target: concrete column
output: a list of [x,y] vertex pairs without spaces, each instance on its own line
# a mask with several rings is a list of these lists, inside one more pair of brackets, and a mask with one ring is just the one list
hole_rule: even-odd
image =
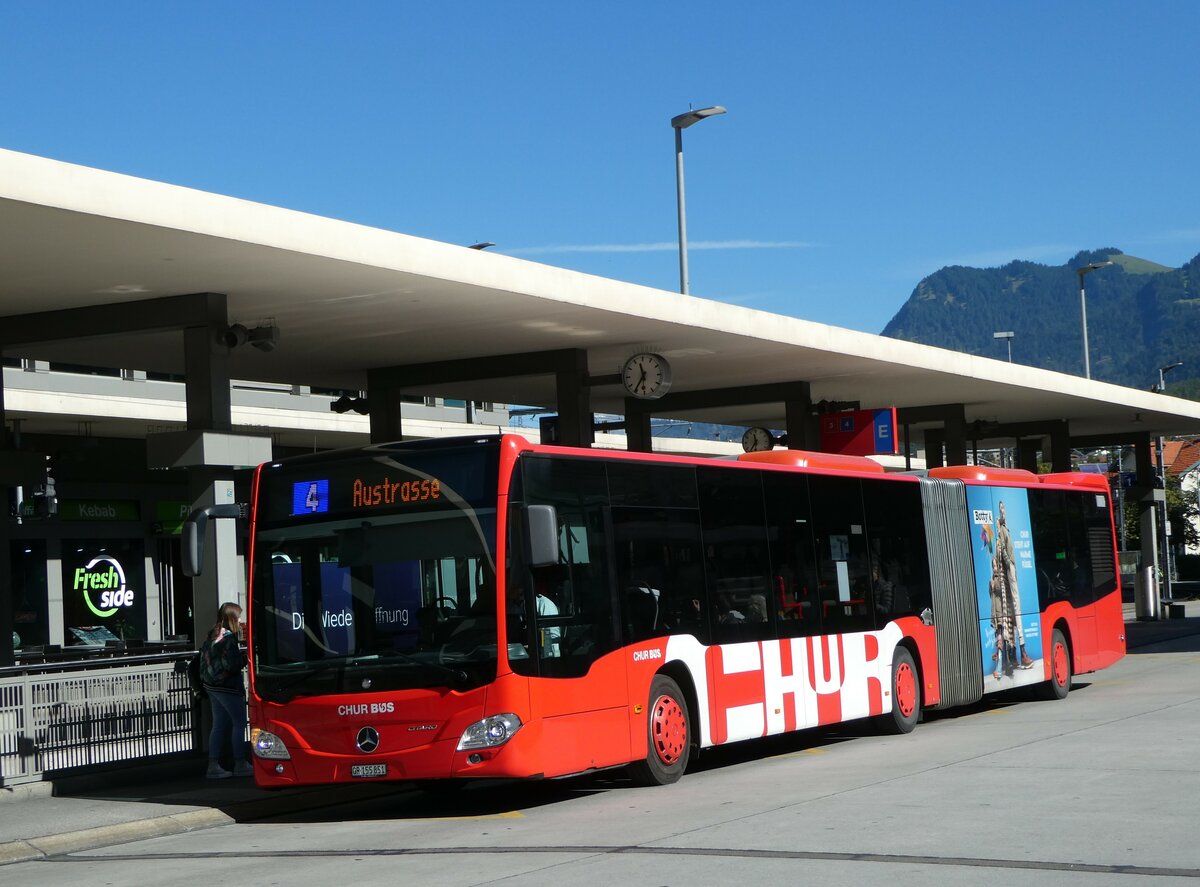
[[946,461],[948,465],[967,465],[967,450],[965,409],[962,404],[955,404],[947,407],[944,423],[944,427],[946,454]]
[[[11,639],[14,628],[13,615],[15,600],[12,583],[11,542],[10,519],[8,513],[9,502],[13,489],[6,480],[0,478],[0,666],[13,665],[15,660]],[[3,366],[0,362],[0,460],[3,460],[8,443],[8,434],[5,411]]]
[[1017,467],[1034,473],[1038,472],[1038,454],[1042,446],[1042,438],[1026,438],[1017,441]]
[[231,400],[229,366],[229,348],[217,340],[218,331],[212,326],[192,326],[184,330],[187,425],[189,430],[229,431],[231,427]]
[[62,537],[53,537],[46,540],[46,573],[48,637],[49,643],[65,646],[67,643],[64,606],[64,591],[62,561]]
[[634,398],[625,397],[625,414],[627,445],[628,451],[641,452],[652,452],[651,415],[643,406],[644,402]]
[[1158,487],[1158,478],[1151,456],[1151,440],[1148,434],[1134,445],[1136,472],[1136,487],[1143,494],[1138,502],[1141,555],[1141,568],[1152,567],[1155,587],[1148,591],[1157,600],[1159,596],[1158,582],[1160,575],[1158,512],[1166,492]]
[[390,374],[381,371],[369,370],[368,375],[368,385],[367,398],[369,407],[370,439],[372,443],[383,443],[403,440],[403,428],[400,397],[397,388],[391,380]]
[[815,451],[819,449],[819,419],[813,415],[808,383],[797,383],[796,393],[784,400],[785,414],[785,427],[788,449]]
[[0,505],[5,510],[0,520],[0,666],[13,665],[15,660],[11,638],[14,629],[13,614],[15,599],[12,582],[11,543],[7,509],[11,488],[0,483]]
[[[209,304],[206,324],[184,328],[185,374],[187,425],[188,430],[228,432],[232,429],[229,366],[229,348],[218,340],[218,335],[228,325],[225,296],[214,296]],[[216,620],[217,608],[222,601],[243,599],[242,581],[238,573],[236,522],[229,520],[209,521],[202,574],[193,579],[191,638],[197,647]],[[235,502],[232,468],[207,465],[188,467],[188,493],[194,509],[213,504],[231,504]]]
[[926,468],[943,467],[946,463],[943,456],[944,433],[941,429],[929,429],[924,432]]
[[588,378],[587,351],[575,349],[566,353],[556,362],[555,373],[560,442],[565,446],[590,447],[594,441],[593,418],[590,403],[591,390],[587,384]]
[[[236,601],[245,609],[245,587],[237,553],[238,521],[226,519],[208,521],[202,574],[193,579],[192,622],[189,628],[194,644],[198,646],[215,623],[219,606],[226,601]],[[214,504],[232,504],[236,502],[233,480],[211,479],[214,474],[226,473],[228,469],[189,468],[189,495],[194,509]]]
[[1068,472],[1072,469],[1070,456],[1071,452],[1069,428],[1069,422],[1065,421],[1052,423],[1050,434],[1050,460],[1052,464],[1052,472]]

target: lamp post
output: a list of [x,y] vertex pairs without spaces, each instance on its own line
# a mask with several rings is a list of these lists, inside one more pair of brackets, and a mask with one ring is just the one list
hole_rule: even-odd
[[[1170,542],[1170,529],[1166,496],[1166,480],[1167,476],[1164,458],[1164,436],[1158,435],[1156,442],[1156,454],[1160,483],[1163,492],[1162,509],[1163,537],[1164,574],[1163,587],[1163,599],[1169,602],[1173,600],[1172,589],[1172,562]],[[1159,378],[1157,389],[1157,393],[1165,393],[1165,374],[1183,365],[1181,361],[1158,368]]]
[[1084,283],[1084,277],[1090,272],[1115,264],[1111,261],[1092,263],[1078,269],[1081,310],[1083,346],[1083,354],[1085,374],[1085,378],[1090,379],[1090,362],[1088,340],[1086,302]]
[[998,331],[993,334],[993,338],[998,340],[1002,339],[1007,341],[1008,351],[1008,362],[1012,363],[1012,347],[1011,343],[1014,336],[1014,331]]
[[727,110],[720,105],[685,112],[672,118],[671,125],[675,132],[675,141],[679,246],[680,272],[680,292],[685,294],[689,292],[687,258],[684,176],[682,141],[682,131],[707,117],[725,114]]

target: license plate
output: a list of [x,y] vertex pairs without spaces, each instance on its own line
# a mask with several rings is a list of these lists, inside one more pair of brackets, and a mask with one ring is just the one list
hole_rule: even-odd
[[387,764],[361,764],[351,765],[351,771],[350,776],[358,778],[363,778],[382,777],[387,775]]

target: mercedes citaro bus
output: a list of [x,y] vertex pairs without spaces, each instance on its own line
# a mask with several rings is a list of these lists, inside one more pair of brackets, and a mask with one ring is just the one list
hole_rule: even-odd
[[[885,731],[911,732],[925,709],[969,704],[994,691],[1027,685],[1048,698],[1066,697],[1074,674],[1100,669],[1123,656],[1125,644],[1111,500],[1104,477],[962,466],[888,475],[870,459],[780,449],[721,460],[533,445],[515,435],[365,446],[267,463],[256,469],[249,519],[249,709],[257,783],[270,787],[352,781],[559,777],[623,765],[643,784],[671,784],[699,749],[854,719],[873,718]],[[228,505],[193,515],[186,550],[194,562],[205,516],[230,516]]]

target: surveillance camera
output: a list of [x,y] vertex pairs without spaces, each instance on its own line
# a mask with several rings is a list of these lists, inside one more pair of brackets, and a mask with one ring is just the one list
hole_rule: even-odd
[[252,346],[261,351],[266,352],[270,352],[276,349],[279,339],[279,331],[277,327],[273,326],[265,326],[249,330],[247,340]]
[[248,343],[262,352],[274,351],[278,344],[279,336],[279,329],[272,325],[262,326],[249,329],[241,323],[235,323],[218,335],[220,343],[231,349]]
[[249,331],[244,325],[235,323],[229,327],[219,335],[219,342],[229,348],[234,348],[244,344],[248,341]]

